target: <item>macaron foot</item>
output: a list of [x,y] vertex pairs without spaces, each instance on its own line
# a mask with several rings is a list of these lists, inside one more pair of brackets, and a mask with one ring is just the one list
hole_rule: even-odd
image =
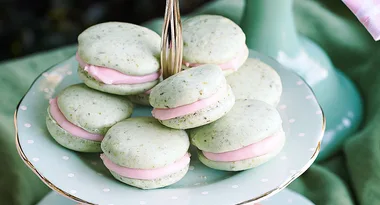
[[251,169],[259,166],[269,161],[280,153],[285,143],[285,138],[282,139],[284,139],[280,145],[272,152],[256,157],[248,159],[238,161],[230,162],[219,162],[210,160],[205,157],[202,152],[198,150],[198,157],[201,162],[205,165],[213,169],[227,171],[241,171]]
[[159,178],[152,180],[147,180],[135,179],[124,177],[112,171],[110,171],[113,176],[118,180],[126,184],[142,189],[153,189],[165,187],[173,184],[177,182],[185,176],[188,170],[189,166],[188,164],[186,167],[179,171],[175,173]]
[[53,120],[49,113],[46,117],[46,122],[47,128],[49,132],[55,141],[64,147],[68,148],[68,149],[80,152],[101,152],[101,142],[89,140],[82,138],[74,136],[69,133],[60,127],[55,120]]

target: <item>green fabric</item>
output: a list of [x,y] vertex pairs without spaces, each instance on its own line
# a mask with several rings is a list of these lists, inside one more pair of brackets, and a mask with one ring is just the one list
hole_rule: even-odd
[[[317,1],[305,0],[295,0],[295,17],[299,32],[309,37],[323,47],[332,59],[335,65],[351,77],[358,86],[364,99],[365,107],[365,119],[360,131],[345,142],[344,150],[329,159],[314,165],[304,174],[290,185],[291,189],[303,194],[317,204],[330,205],[348,205],[352,204],[375,205],[380,204],[380,140],[380,105],[379,83],[380,75],[380,50],[379,43],[374,42],[362,25],[355,18],[341,1],[321,0]],[[13,124],[13,112],[18,102],[37,75],[50,66],[74,54],[75,47],[71,46],[0,64],[0,106],[0,128],[2,132],[0,139],[0,148],[2,156],[0,174],[0,204],[28,205],[33,204],[45,194],[48,190],[20,160],[15,149]],[[198,11],[224,15],[238,22],[243,10],[241,0],[223,0],[214,4],[210,4]],[[153,22],[151,26],[157,26]]]
[[15,135],[13,123],[13,117],[16,106],[31,84],[37,76],[49,67],[71,56],[75,53],[75,47],[72,46],[34,55],[26,58],[14,60],[0,64],[0,97],[0,128],[1,132],[0,139],[0,153],[2,157],[0,161],[0,204],[9,205],[30,205],[35,204],[50,190],[38,178],[23,162],[18,155],[15,144]]

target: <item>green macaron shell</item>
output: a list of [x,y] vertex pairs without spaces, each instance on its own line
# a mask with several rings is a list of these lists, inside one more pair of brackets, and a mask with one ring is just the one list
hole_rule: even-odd
[[123,97],[100,92],[92,89],[83,84],[75,84],[77,85],[72,85],[64,89],[57,97],[58,107],[67,120],[77,126],[91,133],[104,135],[110,127],[118,122],[131,116],[133,108],[133,104],[127,99]]
[[256,157],[248,159],[238,161],[230,162],[223,162],[213,161],[206,158],[201,151],[198,150],[198,157],[201,162],[205,165],[211,168],[219,170],[230,171],[240,171],[249,169],[254,168],[263,164],[267,162],[280,153],[280,152],[284,146],[285,142],[285,137],[283,137],[281,143],[277,145],[277,146],[272,152]]
[[122,182],[135,187],[143,189],[153,189],[168,186],[177,182],[185,176],[188,170],[189,165],[186,166],[186,167],[179,171],[163,177],[157,179],[151,180],[145,180],[135,179],[124,177],[112,171],[111,172],[112,175],[117,179]]
[[89,140],[82,138],[74,136],[69,133],[65,130],[60,127],[57,123],[51,116],[49,112],[49,107],[48,109],[48,113],[46,117],[46,122],[47,128],[52,137],[61,145],[67,148],[75,151],[84,152],[101,152],[101,142]]
[[82,32],[78,37],[78,53],[81,59],[86,63],[92,65],[100,66],[117,70],[125,74],[139,76],[154,73],[159,71],[160,65],[159,56],[160,58],[160,51],[161,37],[151,30],[144,27],[128,23],[114,22],[108,22],[95,25]]
[[131,118],[118,123],[109,129],[102,142],[101,146],[104,153],[112,162],[120,166],[138,169],[153,169],[163,167],[173,163],[183,157],[187,152],[190,144],[187,133],[183,130],[177,130],[166,127],[161,124],[155,119],[151,117],[138,117],[136,118]]
[[146,106],[150,106],[149,99],[150,94],[142,93],[141,94],[133,95],[128,96],[128,99],[132,102],[136,104]]
[[280,100],[282,92],[282,87],[281,78],[273,68],[268,65],[257,59],[249,58],[240,69],[227,77],[227,83],[231,86],[234,93],[236,99],[249,99],[260,100],[265,102],[271,105],[276,106]]
[[235,98],[229,85],[226,85],[227,91],[225,91],[223,97],[219,101],[212,105],[205,108],[199,110],[194,113],[182,116],[167,120],[159,121],[164,125],[176,129],[188,129],[208,124],[217,120],[222,117],[231,110],[235,102]]
[[226,80],[222,72],[218,66],[209,64],[208,65],[204,65],[185,70],[174,75],[166,79],[153,88],[150,95],[150,104],[155,108],[173,108],[193,103],[201,99],[207,98],[212,95],[216,93],[220,89],[226,85]]
[[157,80],[145,83],[137,84],[123,84],[111,85],[102,83],[94,79],[93,77],[89,76],[87,72],[83,69],[79,67],[78,70],[78,74],[79,76],[87,86],[92,88],[103,92],[108,93],[119,95],[133,95],[142,93],[150,89],[156,85],[159,81]]
[[221,153],[236,150],[260,141],[269,136],[270,136],[282,128],[282,121],[279,113],[274,107],[264,102],[255,100],[238,100],[230,111],[222,118],[217,121],[204,126],[192,129],[188,132],[191,138],[191,143],[199,149],[203,151],[215,153]]
[[183,61],[191,63],[206,63],[219,64],[227,62],[233,59],[240,54],[245,47],[245,42],[246,38],[244,33],[240,27],[232,21],[224,17],[215,15],[198,15],[188,19],[183,22]]

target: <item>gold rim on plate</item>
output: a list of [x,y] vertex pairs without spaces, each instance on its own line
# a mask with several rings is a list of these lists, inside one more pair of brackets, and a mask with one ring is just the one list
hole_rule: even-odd
[[[19,105],[18,105],[15,112],[14,117],[16,144],[17,151],[24,162],[47,186],[61,195],[80,203],[83,203],[91,205],[96,205],[79,198],[72,195],[62,190],[52,183],[41,174],[33,165],[28,159],[24,153],[20,145],[18,133],[17,122],[17,116]],[[256,202],[263,200],[279,192],[285,188],[296,179],[306,171],[314,162],[317,157],[320,150],[321,144],[321,140],[320,140],[317,147],[312,156],[308,162],[303,169],[293,175],[287,180],[282,184],[276,188],[265,193],[257,197],[241,202],[235,205],[244,205],[249,203]],[[322,110],[323,119],[323,123],[322,130],[325,130],[326,121]]]
[[50,188],[55,191],[61,195],[80,203],[84,203],[90,205],[96,205],[79,198],[72,195],[62,190],[52,183],[41,174],[28,159],[22,149],[19,138],[18,134],[17,121],[17,115],[19,106],[25,96],[24,94],[24,97],[23,97],[18,105],[14,114],[14,121],[16,140],[16,146],[18,153],[23,161],[41,180],[43,182]]

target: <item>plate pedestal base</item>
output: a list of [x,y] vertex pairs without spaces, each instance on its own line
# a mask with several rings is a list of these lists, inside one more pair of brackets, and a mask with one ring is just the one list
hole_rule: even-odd
[[[290,203],[288,204],[307,205],[315,205],[307,199],[301,195],[288,189],[284,189],[284,190],[280,192],[271,198],[259,203],[259,205],[272,205],[285,204]],[[37,204],[35,205],[53,205],[51,204],[58,205],[79,205],[78,203],[59,195],[59,194],[53,191],[48,194]]]

